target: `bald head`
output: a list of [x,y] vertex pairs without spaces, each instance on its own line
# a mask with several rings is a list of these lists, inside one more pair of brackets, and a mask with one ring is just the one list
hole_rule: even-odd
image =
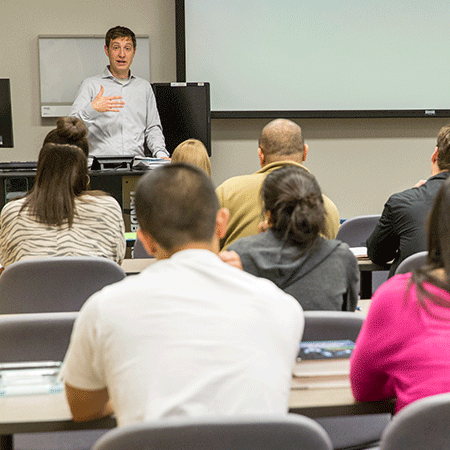
[[277,119],[272,121],[263,128],[259,141],[259,147],[265,159],[265,164],[281,160],[290,160],[301,163],[304,159],[305,148],[301,128],[295,123],[286,119]]

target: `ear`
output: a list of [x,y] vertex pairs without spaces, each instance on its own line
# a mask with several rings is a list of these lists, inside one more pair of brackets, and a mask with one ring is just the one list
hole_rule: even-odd
[[158,248],[157,247],[156,242],[153,237],[149,233],[145,231],[140,228],[138,228],[137,233],[137,237],[141,242],[145,250],[151,255],[155,256],[155,258],[158,252]]
[[303,163],[305,161],[309,150],[309,146],[306,144],[304,144],[303,151],[303,155],[302,159]]
[[109,58],[109,50],[108,46],[104,45],[104,50],[107,57]]
[[437,162],[439,151],[438,147],[436,146],[435,150],[432,155],[431,157],[431,161],[433,164]]
[[217,212],[216,219],[216,223],[215,232],[216,236],[220,239],[224,237],[226,233],[229,218],[230,214],[228,209],[224,208],[222,208]]
[[263,168],[266,163],[266,159],[263,150],[259,147],[257,151],[260,163],[261,168],[262,166]]

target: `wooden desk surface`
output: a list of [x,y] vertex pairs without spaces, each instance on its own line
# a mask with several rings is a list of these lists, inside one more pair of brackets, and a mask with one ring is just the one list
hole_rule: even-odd
[[128,274],[126,275],[131,275],[139,273],[144,269],[157,261],[156,258],[135,258],[133,259],[124,259],[121,265],[122,269]]
[[[77,423],[72,420],[68,404],[64,392],[55,394],[11,396],[0,398],[0,435],[11,435],[15,433],[46,431],[55,431],[102,428],[111,428],[115,426],[115,419],[110,417],[94,421]],[[289,401],[289,411],[311,417],[321,417],[338,415],[367,414],[393,411],[393,403],[389,401],[359,403],[354,400],[349,383],[345,387],[303,388],[298,390],[298,381],[294,376]]]

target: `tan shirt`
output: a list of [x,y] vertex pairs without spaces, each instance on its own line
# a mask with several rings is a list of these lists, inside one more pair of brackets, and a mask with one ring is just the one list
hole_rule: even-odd
[[[291,161],[280,161],[268,164],[255,173],[231,178],[227,180],[218,187],[216,191],[221,207],[227,208],[230,212],[230,217],[225,237],[221,242],[221,248],[225,249],[233,242],[240,238],[254,235],[258,233],[258,225],[260,221],[264,219],[260,194],[262,185],[267,174],[285,165],[297,165],[307,170],[306,167]],[[333,202],[327,197],[323,195],[325,209],[327,214],[324,237],[331,239],[336,237],[340,222],[337,208]]]

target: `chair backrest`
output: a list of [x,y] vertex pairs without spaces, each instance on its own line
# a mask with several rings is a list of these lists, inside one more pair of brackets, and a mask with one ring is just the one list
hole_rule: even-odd
[[270,417],[260,416],[256,417],[248,416],[176,420],[141,423],[123,427],[111,431],[102,436],[94,446],[92,450],[127,450],[131,449],[148,450],[200,450],[324,450],[332,450],[332,445],[330,439],[322,427],[312,420],[306,417],[292,414],[293,415]]
[[446,393],[424,398],[410,404],[396,414],[391,422],[384,431],[382,436],[380,450],[441,450],[450,448],[450,433],[449,429],[450,419],[450,393]]
[[151,258],[152,256],[148,254],[144,247],[142,243],[139,239],[136,239],[134,245],[132,254],[132,258]]
[[341,241],[346,243],[351,247],[365,247],[367,239],[375,228],[381,216],[380,213],[376,215],[370,215],[358,216],[345,220],[340,226],[336,238]]
[[361,329],[365,316],[359,313],[342,311],[304,311],[305,325],[302,340],[305,341],[343,340],[349,339],[355,341]]
[[14,263],[7,267],[0,277],[0,314],[77,311],[81,308],[86,299],[105,286],[122,280],[126,275],[122,268],[116,263],[105,258],[97,257],[54,257],[24,260]]
[[428,256],[428,251],[422,251],[411,255],[404,259],[398,266],[395,271],[395,274],[404,274],[410,272],[414,269],[420,267],[425,264]]
[[73,326],[77,313],[75,312],[57,313],[15,314],[9,315],[0,315],[0,363],[11,362],[40,361],[62,361],[67,350]]

